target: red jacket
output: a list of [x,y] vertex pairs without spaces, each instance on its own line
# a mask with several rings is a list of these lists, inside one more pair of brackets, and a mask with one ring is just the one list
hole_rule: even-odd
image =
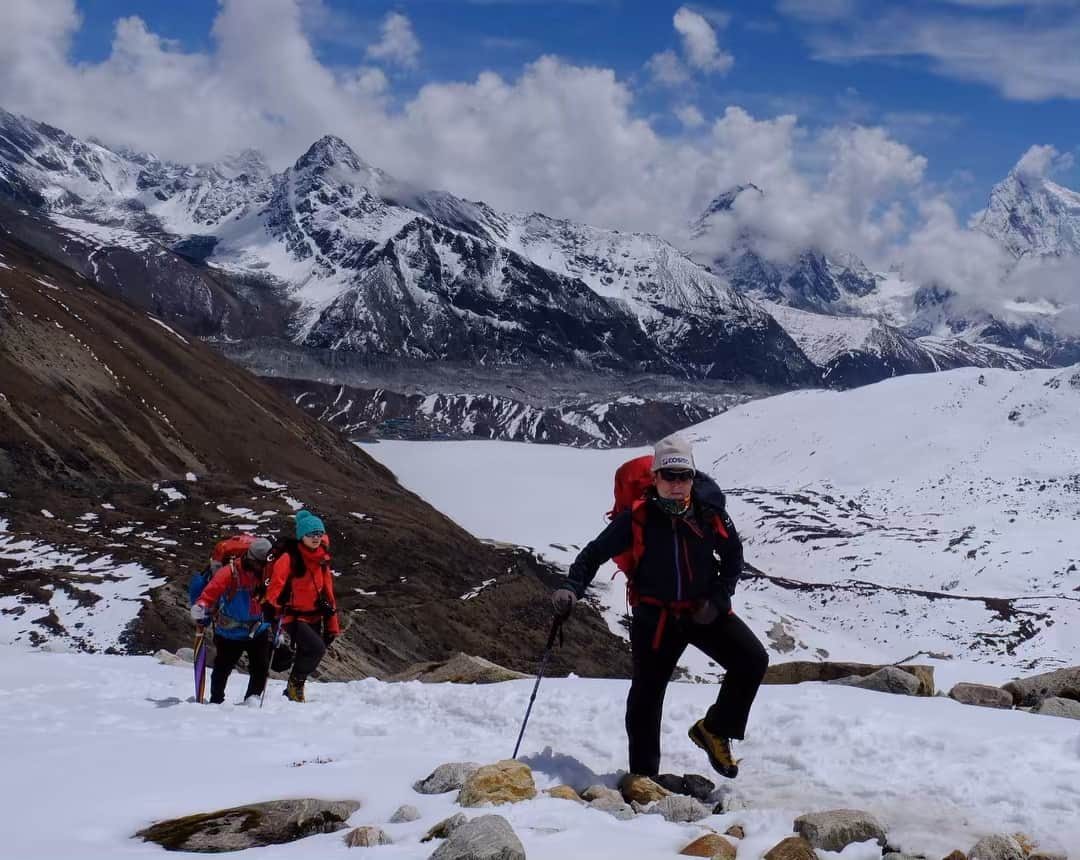
[[[271,565],[266,600],[280,612],[284,613],[283,622],[288,623],[296,619],[314,623],[322,620],[323,616],[316,604],[321,594],[335,611],[327,620],[326,632],[336,636],[341,632],[336,610],[336,600],[333,589],[333,576],[330,566],[330,556],[325,543],[313,551],[307,549],[302,542],[298,542],[299,552],[304,564],[303,571],[292,571],[293,560],[291,553],[282,553]],[[291,571],[293,574],[290,585],[290,594],[287,606],[282,606],[279,598]]]

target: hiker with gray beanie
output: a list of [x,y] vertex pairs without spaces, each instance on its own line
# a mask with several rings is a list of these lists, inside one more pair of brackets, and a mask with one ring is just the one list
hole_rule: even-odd
[[215,655],[210,687],[210,703],[223,703],[228,678],[243,654],[248,656],[249,678],[244,700],[260,696],[266,684],[270,660],[269,625],[265,620],[258,595],[262,592],[263,575],[272,546],[269,540],[260,538],[253,541],[241,555],[232,557],[219,567],[191,607],[191,619],[201,626],[214,625]]
[[[691,741],[705,751],[713,768],[724,777],[736,777],[739,766],[732,753],[731,739],[743,739],[751,706],[768,665],[767,652],[750,628],[733,612],[731,600],[744,563],[741,542],[725,506],[724,495],[712,480],[696,471],[691,443],[674,434],[655,444],[653,456],[630,461],[616,474],[616,506],[607,529],[582,549],[571,566],[565,584],[551,595],[555,615],[566,620],[603,563],[614,558],[626,574],[632,617],[630,637],[633,674],[626,710],[630,773],[653,777],[659,774],[662,709],[666,687],[687,645],[694,645],[726,670],[715,704],[688,731]],[[629,487],[624,508],[619,505],[622,486]],[[627,479],[623,469],[638,469],[637,475]]]

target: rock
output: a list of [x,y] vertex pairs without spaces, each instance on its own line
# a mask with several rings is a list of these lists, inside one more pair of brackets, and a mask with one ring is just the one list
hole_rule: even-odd
[[735,860],[736,854],[736,848],[726,839],[716,833],[709,833],[698,838],[683,848],[679,853],[683,855],[702,857],[724,860]]
[[1050,853],[1038,850],[1036,850],[1028,856],[1027,860],[1068,860],[1067,855],[1056,853]]
[[505,818],[498,815],[483,815],[466,822],[454,830],[446,841],[439,846],[429,860],[526,860],[525,852],[521,842]]
[[582,798],[572,787],[565,785],[561,785],[548,789],[546,793],[555,798],[575,801],[581,803],[583,802]]
[[669,795],[654,803],[647,811],[651,814],[659,814],[666,820],[670,822],[686,823],[699,821],[714,813],[710,807],[693,798],[682,795]]
[[1032,707],[1045,698],[1059,696],[1062,691],[1080,687],[1080,665],[1011,681],[1002,687],[1013,696],[1014,705]]
[[642,804],[646,804],[659,800],[664,797],[671,796],[671,792],[648,777],[634,774],[626,774],[620,781],[620,789],[623,799],[628,803],[636,802]]
[[190,664],[192,660],[187,660],[165,649],[160,649],[154,655],[158,662],[164,665],[177,666]]
[[[767,684],[792,684],[810,681],[828,681],[855,675],[860,677],[872,674],[886,667],[882,665],[824,661],[790,661],[788,662],[770,664],[763,682]],[[935,692],[934,668],[926,665],[910,664],[896,667],[915,676],[919,681],[918,696],[933,696]]]
[[832,684],[844,685],[887,693],[909,695],[917,695],[920,688],[920,681],[914,675],[899,668],[891,666],[887,666],[867,676],[858,676],[854,675],[836,679],[826,682]]
[[1032,709],[1032,713],[1076,719],[1080,719],[1080,703],[1071,699],[1056,697],[1049,697],[1044,699]]
[[312,799],[289,799],[263,802],[161,821],[137,832],[135,836],[158,844],[167,850],[212,853],[241,850],[249,848],[288,843],[314,834],[334,832],[345,828],[345,821],[362,805],[355,801],[331,801]]
[[709,779],[703,776],[695,774],[684,774],[684,781],[686,789],[684,793],[703,802],[707,802],[710,798],[716,787],[715,783]]
[[414,784],[414,790],[422,794],[438,794],[461,789],[468,777],[480,767],[479,763],[469,762],[459,762],[457,763],[448,763],[440,765],[426,778]]
[[194,649],[187,647],[181,647],[175,652],[175,656],[186,663],[194,663]]
[[713,814],[722,814],[747,809],[748,807],[744,800],[738,795],[733,787],[729,785],[725,785],[713,790],[706,802],[713,805]]
[[434,839],[446,839],[458,828],[467,822],[467,817],[462,813],[458,813],[439,822],[429,829],[425,836],[421,838],[421,842],[428,842]]
[[587,804],[591,807],[607,813],[619,820],[627,820],[632,819],[635,815],[635,810],[631,806],[626,804],[618,793],[615,791],[616,798],[606,795],[593,799]]
[[537,794],[531,770],[526,764],[515,760],[503,760],[493,764],[481,767],[469,775],[457,798],[457,803],[466,807],[476,807],[485,803],[500,804],[517,802],[534,798]]
[[949,697],[963,704],[1008,709],[1013,707],[1013,697],[1009,692],[1001,688],[988,685],[962,682],[953,686],[949,693]]
[[674,774],[660,774],[653,780],[658,784],[673,794],[689,794],[684,777]]
[[1024,851],[1014,838],[1003,834],[995,834],[979,840],[968,854],[968,860],[1026,860]]
[[763,855],[763,860],[817,860],[817,855],[810,843],[804,837],[787,837]]
[[415,806],[409,805],[402,805],[397,809],[389,819],[389,823],[403,823],[415,821],[421,819],[421,814]]
[[392,840],[381,828],[373,826],[362,826],[352,829],[345,837],[345,844],[349,847],[369,847],[392,844]]
[[734,837],[735,838],[741,840],[745,838],[745,829],[740,825],[736,824],[731,826],[725,831],[725,835]]
[[885,830],[879,822],[870,814],[859,810],[839,809],[802,815],[795,819],[793,829],[815,848],[831,851],[842,851],[846,845],[875,839],[883,848],[887,842]]
[[621,794],[618,790],[605,786],[597,784],[587,788],[581,793],[581,797],[586,801],[590,803],[598,799],[605,798],[611,799],[618,802],[624,802]]
[[963,851],[955,850],[945,857],[944,860],[967,860],[967,856]]
[[483,658],[458,652],[446,661],[417,663],[396,674],[389,676],[386,680],[397,682],[418,680],[425,683],[447,683],[478,684],[495,683],[526,678],[530,676],[504,667]]
[[897,852],[889,852],[884,854],[882,860],[926,860],[925,856],[923,855],[916,856]]

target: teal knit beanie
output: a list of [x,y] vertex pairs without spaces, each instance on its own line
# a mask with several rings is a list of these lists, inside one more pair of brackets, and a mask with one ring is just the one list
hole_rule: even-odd
[[295,516],[296,524],[296,536],[297,540],[301,540],[304,536],[312,533],[321,532],[325,533],[325,528],[321,519],[308,511],[304,510],[300,510]]

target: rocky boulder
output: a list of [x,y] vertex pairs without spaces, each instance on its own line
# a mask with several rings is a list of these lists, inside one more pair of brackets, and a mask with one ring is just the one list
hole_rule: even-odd
[[614,796],[610,795],[601,795],[588,802],[588,806],[607,813],[619,820],[627,820],[631,819],[635,816],[635,812],[634,808],[624,802],[618,792],[613,792]]
[[455,829],[444,843],[439,846],[429,860],[526,860],[526,855],[522,844],[506,819],[497,815],[484,815],[470,820]]
[[680,855],[712,858],[712,860],[735,860],[737,851],[735,846],[725,838],[715,833],[710,833],[702,836],[690,843],[680,851]]
[[648,777],[635,774],[626,774],[620,781],[620,789],[623,799],[628,803],[636,802],[642,804],[647,804],[671,795],[670,791]]
[[415,821],[421,819],[421,814],[415,806],[409,805],[402,805],[397,809],[389,819],[389,823],[405,823]]
[[887,842],[885,828],[871,815],[863,811],[848,809],[839,809],[802,815],[795,819],[793,828],[797,834],[805,838],[814,848],[830,851],[841,851],[849,844],[875,839],[883,848]]
[[503,760],[494,764],[483,766],[469,775],[457,798],[458,804],[468,807],[475,807],[488,803],[494,804],[513,803],[534,798],[537,793],[531,770],[528,766],[515,760]]
[[968,860],[1026,860],[1026,855],[1022,847],[1013,837],[1002,834],[995,834],[982,839],[968,852]]
[[689,823],[699,821],[714,813],[712,808],[691,797],[680,795],[669,795],[651,805],[646,811],[651,814],[660,814],[666,821],[678,823]]
[[418,680],[425,683],[486,684],[526,678],[530,676],[504,667],[483,658],[458,652],[448,660],[413,664],[404,670],[387,678],[390,681],[409,681]]
[[1011,681],[1002,687],[1012,695],[1014,703],[1018,706],[1033,707],[1045,698],[1061,696],[1062,692],[1068,692],[1080,689],[1080,665]]
[[1008,709],[1013,707],[1013,697],[1009,692],[999,687],[981,684],[962,682],[955,684],[948,694],[949,697],[963,704],[978,706]]
[[688,795],[704,802],[709,802],[716,787],[714,782],[703,776],[696,774],[685,774],[681,776],[674,774],[660,774],[653,780],[671,793]]
[[392,840],[381,828],[373,826],[360,826],[347,833],[344,840],[347,847],[371,847],[392,844]]
[[546,790],[547,794],[554,798],[574,801],[580,803],[584,802],[581,797],[571,786],[565,785],[558,785]]
[[462,813],[458,813],[439,822],[429,829],[425,836],[421,838],[421,842],[428,842],[434,839],[446,839],[458,828],[468,821],[467,817]]
[[818,860],[817,855],[812,845],[805,839],[801,837],[787,837],[763,855],[763,860]]
[[1048,697],[1041,701],[1032,709],[1032,713],[1076,719],[1080,719],[1080,702],[1072,699],[1057,697]]
[[480,764],[473,762],[456,762],[442,764],[426,777],[413,785],[414,790],[422,794],[439,794],[461,789],[470,775],[480,768]]
[[262,802],[161,821],[137,832],[135,836],[158,844],[167,850],[207,853],[218,853],[288,843],[314,834],[331,833],[345,828],[345,822],[362,805],[355,801],[329,801],[313,799],[293,799]]
[[[763,682],[767,684],[793,684],[811,681],[829,681],[854,675],[862,677],[879,671],[886,667],[882,665],[844,662],[822,661],[790,661],[769,665]],[[915,676],[919,681],[918,696],[933,696],[936,690],[933,666],[917,664],[909,664],[894,667]]]
[[865,676],[854,675],[836,679],[826,682],[832,684],[845,685],[870,690],[894,694],[911,695],[917,695],[920,688],[920,682],[917,677],[899,668],[891,666],[886,666],[878,671]]

